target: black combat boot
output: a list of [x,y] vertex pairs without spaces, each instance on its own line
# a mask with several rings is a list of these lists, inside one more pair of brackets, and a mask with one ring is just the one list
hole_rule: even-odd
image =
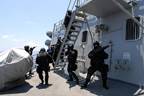
[[81,86],[81,89],[87,88],[87,87],[89,80],[87,78],[84,84],[84,85]]
[[107,85],[106,80],[103,80],[103,88],[107,89],[108,91],[109,87]]

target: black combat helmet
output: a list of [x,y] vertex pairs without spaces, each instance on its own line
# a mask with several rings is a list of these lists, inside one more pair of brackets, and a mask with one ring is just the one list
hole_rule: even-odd
[[25,45],[24,48],[25,51],[29,52],[29,46],[27,45]]
[[68,47],[71,51],[74,47],[74,45],[69,45]]
[[67,13],[70,17],[72,13],[72,11],[68,10]]
[[30,46],[26,45],[25,44],[24,49],[29,49],[29,47]]
[[97,41],[96,40],[93,44],[94,47],[100,46],[100,43]]
[[46,52],[45,48],[41,48],[40,51],[41,52]]

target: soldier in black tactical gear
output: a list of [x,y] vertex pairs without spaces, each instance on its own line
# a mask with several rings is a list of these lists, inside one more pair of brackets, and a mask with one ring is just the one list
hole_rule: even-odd
[[45,49],[46,48],[41,48],[40,52],[39,53],[36,58],[36,63],[38,64],[37,71],[38,74],[41,81],[41,84],[44,84],[43,75],[42,76],[44,70],[45,73],[45,85],[48,85],[48,80],[49,76],[48,73],[50,70],[50,68],[49,63],[50,63],[52,58],[49,56]]
[[55,51],[54,45],[51,45],[47,50],[47,52],[52,59],[53,60],[49,63],[52,63],[54,69],[55,64],[54,66],[54,63],[53,59],[54,49]]
[[95,71],[100,71],[101,73],[103,83],[103,87],[106,89],[108,89],[107,83],[107,79],[108,65],[107,65],[103,62],[105,61],[103,60],[108,58],[108,54],[103,50],[109,47],[109,45],[102,47],[100,46],[99,42],[96,41],[93,45],[94,45],[94,49],[93,50],[89,52],[88,56],[90,59],[90,65],[91,65],[88,69],[88,71],[86,79],[84,85],[83,84],[82,88],[86,88],[89,82],[92,75],[93,75]]
[[71,18],[72,12],[73,11],[68,10],[67,12],[64,20],[64,24],[65,28],[67,28]]
[[[33,49],[34,51],[35,47],[30,47],[29,49],[29,53],[32,58],[33,58],[32,56],[33,54]],[[32,72],[32,67],[31,70],[29,72],[29,76],[31,76],[35,73]]]
[[33,51],[35,48],[36,47],[32,47],[29,49],[29,53],[32,57]]
[[[32,58],[32,54],[35,47],[29,47],[27,44],[25,47],[24,45],[24,50],[29,53]],[[31,68],[28,75],[27,74],[25,75],[26,79],[27,79],[33,75],[32,68],[31,66]]]
[[75,50],[73,45],[72,45],[68,47],[68,52],[67,50],[66,55],[68,55],[68,66],[67,70],[69,74],[69,78],[68,81],[73,81],[73,77],[74,78],[76,79],[76,83],[79,84],[79,80],[75,73],[72,71],[75,71],[77,68],[76,62],[78,53],[77,50]]
[[30,52],[29,49],[30,48],[27,44],[25,47],[24,45],[24,50],[29,53]]
[[59,53],[62,42],[62,41],[61,37],[58,37],[57,42],[55,46],[53,56],[52,56],[54,61],[56,61],[58,54]]

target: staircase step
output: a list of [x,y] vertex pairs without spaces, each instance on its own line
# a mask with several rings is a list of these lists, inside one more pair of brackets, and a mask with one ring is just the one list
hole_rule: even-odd
[[76,27],[81,28],[83,26],[80,25],[72,24],[73,27]]
[[71,34],[70,37],[77,37],[77,35]]
[[83,13],[78,12],[77,11],[76,16],[84,18],[87,16]]
[[74,32],[80,32],[77,30],[72,30],[72,29],[69,31]]
[[76,40],[78,38],[76,37],[70,37],[70,40]]
[[68,41],[76,41],[76,39],[71,39]]
[[71,41],[71,40],[65,44],[70,45],[74,44],[74,41]]
[[71,35],[79,35],[79,32],[72,32]]
[[85,21],[81,19],[75,18],[74,20],[74,24],[75,23],[79,22],[84,23]]

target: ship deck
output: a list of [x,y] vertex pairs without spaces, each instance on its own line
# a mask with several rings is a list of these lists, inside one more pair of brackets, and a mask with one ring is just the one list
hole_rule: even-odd
[[0,93],[0,96],[134,96],[132,95],[139,96],[144,96],[144,90],[142,90],[137,86],[133,85],[118,81],[109,79],[108,82],[109,89],[107,90],[103,88],[102,88],[101,84],[101,80],[95,80],[89,84],[88,88],[82,90],[80,86],[81,86],[83,82],[82,77],[81,80],[80,85],[76,85],[74,82],[69,83],[65,82],[67,81],[67,76],[63,74],[61,73],[63,72],[55,72],[51,71],[49,75],[50,76],[49,81],[50,85],[49,87],[45,86],[41,86],[39,85],[40,81],[37,74],[36,75],[36,71],[34,75],[31,79],[26,80],[26,82],[22,85],[14,88],[10,90],[5,91]]

